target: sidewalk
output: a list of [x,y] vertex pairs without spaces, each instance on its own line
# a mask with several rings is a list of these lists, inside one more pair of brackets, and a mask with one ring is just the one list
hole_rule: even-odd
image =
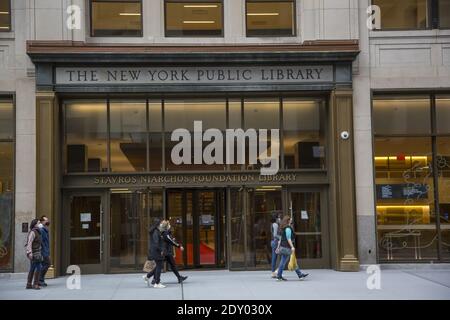
[[[286,271],[285,275],[289,281],[285,282],[278,282],[270,278],[270,272],[256,271],[234,272],[224,271],[186,271],[181,273],[190,277],[183,286],[184,299],[196,299],[201,300],[208,299],[257,300],[290,299],[300,300],[311,299],[450,299],[450,270],[381,270],[381,290],[369,290],[366,285],[369,275],[364,271],[347,273],[330,270],[304,270],[310,274],[307,280],[299,281],[296,277],[295,273]],[[25,290],[25,278],[0,278],[0,300],[13,299],[37,299],[42,300],[65,299],[169,299],[182,300],[182,288],[172,273],[163,273],[162,282],[168,286],[164,289],[147,288],[142,278],[142,274],[98,275],[86,275],[81,277],[81,290],[70,290],[66,288],[67,277],[47,280],[49,286],[38,291],[34,290]]]

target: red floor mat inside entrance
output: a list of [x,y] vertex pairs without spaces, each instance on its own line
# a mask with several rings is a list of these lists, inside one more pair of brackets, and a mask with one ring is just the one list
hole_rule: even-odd
[[[215,264],[215,250],[212,249],[203,243],[200,243],[200,264],[202,265]],[[188,265],[193,265],[193,245],[188,243],[185,249],[187,251]],[[181,250],[177,249],[176,250],[176,255],[175,259],[177,264],[183,264],[183,256]]]

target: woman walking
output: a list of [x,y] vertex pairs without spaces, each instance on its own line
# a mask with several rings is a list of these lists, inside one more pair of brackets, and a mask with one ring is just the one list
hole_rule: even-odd
[[[277,280],[280,281],[286,281],[287,279],[282,277],[283,271],[285,267],[287,262],[289,259],[291,254],[295,252],[294,239],[294,234],[293,230],[291,226],[291,219],[289,215],[285,215],[283,218],[280,226],[281,230],[281,240],[277,249],[278,254],[281,254],[281,259],[280,264],[278,269]],[[298,266],[295,271],[300,280],[304,278],[309,274],[302,273]]]
[[30,225],[30,230],[27,237],[26,252],[27,257],[30,261],[30,268],[27,279],[26,289],[31,289],[40,290],[39,281],[41,270],[41,265],[43,260],[41,251],[42,239],[40,228],[38,227],[39,219],[33,219]]
[[178,271],[174,257],[174,252],[173,247],[181,248],[179,249],[184,252],[184,248],[176,241],[171,232],[171,226],[169,220],[164,220],[161,224],[161,229],[162,237],[164,241],[163,245],[163,249],[165,260],[169,265],[172,271],[178,279],[178,284],[184,281],[189,277],[185,276],[181,276]]
[[150,245],[148,257],[149,260],[154,260],[156,265],[156,266],[153,270],[143,277],[148,286],[149,279],[153,276],[155,278],[152,282],[154,288],[165,288],[165,286],[160,282],[160,278],[164,259],[163,250],[163,239],[160,230],[161,219],[155,219],[154,223],[150,229],[149,233],[150,239]]

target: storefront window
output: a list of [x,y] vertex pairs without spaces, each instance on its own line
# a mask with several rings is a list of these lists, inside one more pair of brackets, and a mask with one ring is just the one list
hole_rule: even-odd
[[[243,128],[242,120],[243,122],[242,113],[242,99],[229,99],[228,102],[228,128],[232,129],[236,129]],[[229,169],[233,170],[240,170],[244,167],[242,164],[238,164],[237,159],[237,144],[235,144],[233,153],[234,157]]]
[[437,133],[442,134],[450,134],[450,95],[446,96],[437,96],[436,99],[436,119]]
[[0,0],[0,32],[6,32],[11,31],[11,0]]
[[424,260],[437,259],[437,252],[438,244],[436,228],[436,212],[434,203],[434,189],[432,168],[433,164],[431,138],[375,138],[376,199],[376,206],[379,250],[380,260]]
[[282,36],[295,36],[295,2],[291,0],[275,1],[259,0],[246,0],[246,14],[247,36],[273,36],[277,37]]
[[14,114],[13,103],[9,100],[0,100],[0,271],[11,271],[13,268],[13,233],[14,211],[14,132],[13,125],[15,121]]
[[437,139],[437,161],[438,173],[439,203],[440,220],[442,244],[441,246],[442,250],[442,258],[446,260],[450,260],[450,184],[450,137],[441,137]]
[[167,37],[200,36],[223,36],[223,8],[222,1],[214,1],[207,0],[189,1],[177,0],[179,1],[167,0],[165,2],[165,33]]
[[440,28],[450,28],[450,0],[439,0],[439,20]]
[[[224,141],[226,126],[226,102],[224,98],[223,100],[169,100],[164,102],[165,136],[165,144],[166,152],[165,157],[167,170],[225,170],[225,142],[221,143],[213,137],[210,141],[205,141],[201,142],[202,134],[209,129],[217,129],[221,131],[222,135],[222,141]],[[192,148],[185,148],[181,151],[175,153],[175,146],[186,140],[171,141],[172,132],[177,129],[185,129],[189,131],[190,135],[188,145]],[[213,142],[217,142],[217,146],[222,150],[222,155],[211,150]],[[183,158],[183,163],[179,163],[173,162],[172,154]],[[211,155],[214,163],[210,164],[206,163],[206,154]],[[198,122],[199,130],[194,136],[194,122]],[[191,154],[185,154],[184,151],[185,151]],[[200,136],[200,140],[196,138]],[[199,141],[202,143],[195,142]]]
[[308,101],[283,99],[283,140],[285,169],[303,169],[318,168],[325,169],[325,145],[324,132],[325,120],[324,107],[322,101]]
[[406,29],[425,29],[430,27],[430,16],[429,11],[431,0],[372,0],[372,4],[380,7],[381,11],[381,29],[385,30]]
[[66,152],[67,164],[67,173],[78,172],[104,172],[108,170],[107,151],[107,106],[106,101],[92,101],[90,102],[75,101],[71,102],[66,102],[65,107]]
[[375,134],[389,135],[390,134],[427,134],[431,133],[431,118],[430,98],[427,96],[398,96],[392,97],[388,96],[382,97],[376,97],[373,102],[373,110],[374,130]]
[[147,171],[147,125],[146,101],[110,101],[110,145],[111,171],[120,172],[140,172]]
[[91,0],[91,36],[99,37],[104,36],[142,36],[142,0],[129,0],[125,1],[117,0]]
[[149,167],[150,171],[162,171],[163,169],[162,154],[163,156],[163,146],[162,139],[163,141],[162,118],[162,105],[160,100],[156,101],[150,100],[148,104],[149,114],[149,154]]

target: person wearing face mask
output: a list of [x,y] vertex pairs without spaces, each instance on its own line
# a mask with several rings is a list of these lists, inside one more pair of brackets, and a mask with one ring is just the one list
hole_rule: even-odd
[[37,290],[41,289],[39,285],[39,279],[41,268],[42,259],[41,248],[42,239],[41,234],[40,228],[38,227],[39,221],[38,219],[33,219],[30,225],[30,230],[27,237],[27,241],[25,247],[27,257],[30,261],[30,267],[27,279],[26,289],[33,289]]
[[184,252],[184,248],[176,240],[172,235],[170,222],[167,220],[165,220],[161,223],[160,228],[163,240],[164,240],[163,245],[163,253],[165,257],[165,260],[169,265],[172,271],[178,279],[178,283],[182,283],[184,281],[189,277],[186,276],[181,276],[178,271],[174,257],[174,252],[173,247],[181,248],[179,249]]
[[48,218],[44,214],[40,219],[39,227],[41,232],[42,241],[41,250],[42,257],[43,259],[42,264],[39,281],[39,285],[42,287],[47,287],[47,283],[45,281],[45,276],[51,264],[50,255],[49,231],[49,227],[50,223]]

